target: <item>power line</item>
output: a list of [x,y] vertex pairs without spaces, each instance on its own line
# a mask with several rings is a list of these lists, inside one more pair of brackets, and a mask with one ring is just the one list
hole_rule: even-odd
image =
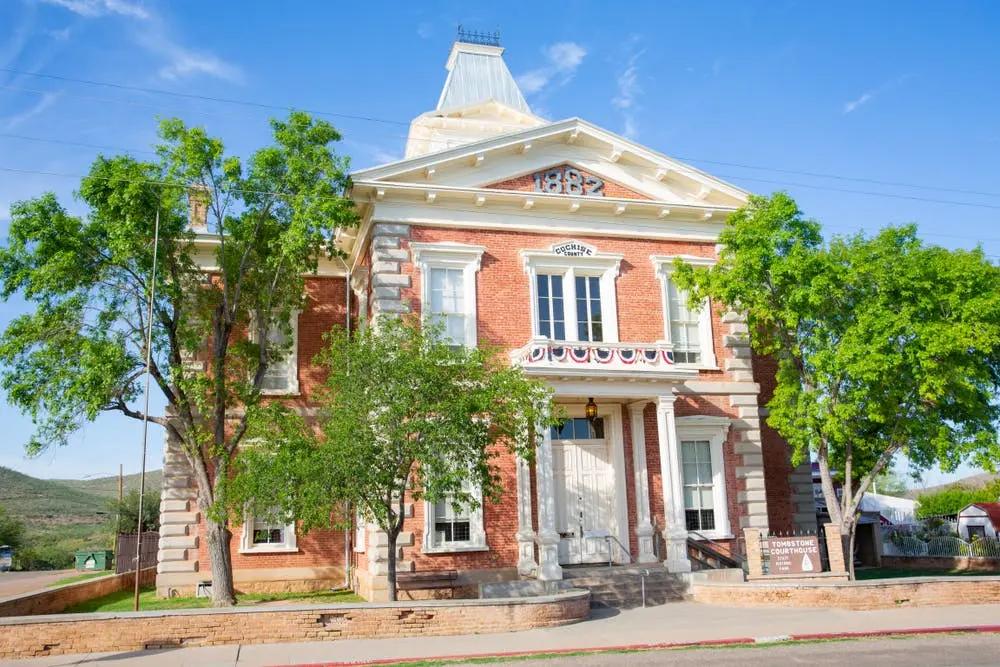
[[[990,192],[866,178],[810,171],[761,166],[691,157],[676,156],[677,160],[811,177],[887,186],[936,191],[987,197],[1000,197],[1000,192]],[[157,94],[195,100],[237,105],[256,108],[287,111],[295,107],[277,105],[245,100],[187,93],[35,72],[2,67],[0,71],[34,77],[150,94]],[[409,122],[362,115],[356,115],[316,110],[302,109],[311,114],[393,125],[409,126]],[[61,92],[62,95],[93,101],[122,104],[159,110],[163,108],[128,100],[84,96]],[[904,199],[912,198],[905,195],[893,195],[861,191],[832,189],[827,187],[792,183],[787,185],[874,196],[888,196]],[[3,89],[42,95],[51,94],[51,91],[0,85]],[[916,198],[912,200],[936,203],[952,203],[956,205],[994,207],[983,205],[945,201],[923,198]],[[244,115],[199,110],[195,112],[207,115],[237,117],[252,117]],[[379,135],[400,139],[433,142],[433,139],[410,138],[404,135],[378,133]],[[771,181],[740,176],[735,178],[782,185],[781,181]]]
[[[113,83],[49,74],[20,70],[3,66],[0,71],[16,74],[66,82],[70,82],[150,94],[167,95],[189,99],[216,102],[266,109],[287,111],[295,107],[277,105],[251,101],[187,93]],[[382,119],[365,116],[315,110],[301,109],[311,114],[390,124],[409,126],[407,122]]]
[[[27,174],[69,178],[85,178],[80,174],[37,170],[0,166],[0,171]],[[184,185],[172,182],[149,179],[140,179],[101,177],[97,177],[107,181],[176,187],[185,187]],[[981,238],[931,233],[922,233],[920,235],[961,240],[969,240],[979,242],[1000,242],[1000,238]],[[243,189],[234,189],[230,191],[245,194],[259,194],[271,196],[287,196],[288,193]],[[856,231],[865,232],[864,228],[857,228],[826,226],[830,230]],[[348,198],[338,196],[334,197],[326,196],[319,196],[318,199],[334,201],[343,201]],[[565,221],[565,218],[552,216],[536,215],[540,219],[547,219],[557,221]],[[1000,255],[987,255],[987,257],[1000,259]]]
[[[939,204],[1000,210],[1000,205],[983,203],[921,197],[914,195],[906,195],[836,187],[765,179],[737,175],[715,174],[720,178],[763,183],[787,187],[798,187],[866,196],[879,197]],[[99,150],[115,150],[135,153],[156,154],[151,151],[97,145],[56,139],[4,133],[0,133],[0,137],[92,148]]]

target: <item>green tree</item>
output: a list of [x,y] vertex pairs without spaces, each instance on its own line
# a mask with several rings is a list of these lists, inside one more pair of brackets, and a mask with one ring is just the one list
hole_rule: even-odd
[[[680,287],[746,313],[753,349],[778,359],[777,385],[767,420],[792,446],[796,463],[813,454],[819,464],[824,495],[833,521],[840,526],[853,551],[857,506],[873,480],[902,452],[917,470],[938,463],[948,470],[969,459],[988,469],[1000,454],[995,431],[1000,411],[994,398],[1000,383],[1000,271],[978,250],[950,250],[922,244],[913,227],[887,228],[872,238],[861,234],[823,242],[818,223],[804,218],[793,200],[782,193],[769,198],[751,197],[749,204],[730,216],[719,240],[722,247],[717,266],[697,269],[678,264],[676,278]],[[842,502],[836,498],[831,472],[840,469],[846,479]]]
[[1000,479],[980,489],[973,489],[960,486],[952,487],[929,493],[919,494],[917,498],[916,516],[919,520],[931,517],[956,515],[960,510],[970,504],[975,503],[997,502],[1000,498]]
[[482,500],[497,501],[503,488],[496,458],[509,451],[530,459],[533,452],[536,428],[550,425],[551,394],[541,383],[528,379],[495,351],[449,346],[435,326],[423,327],[412,319],[384,319],[352,337],[337,329],[328,336],[329,345],[316,359],[329,373],[321,401],[320,434],[314,438],[302,426],[302,418],[274,405],[271,419],[259,421],[261,439],[278,445],[245,448],[239,457],[233,497],[237,511],[246,504],[257,514],[300,520],[302,530],[334,524],[346,526],[345,503],[350,503],[365,519],[377,525],[388,537],[389,599],[396,600],[396,542],[404,523],[404,500],[446,501],[457,507],[476,508]]
[[8,512],[3,506],[0,506],[0,545],[6,545],[12,547],[15,551],[23,545],[25,530],[23,522],[12,516]]
[[[138,489],[131,489],[123,495],[120,503],[117,498],[109,500],[107,504],[110,526],[112,531],[117,530],[121,532],[136,532],[138,528],[138,517],[140,509]],[[154,490],[145,492],[142,505],[142,526],[143,532],[158,531],[160,523],[159,507],[161,495],[159,491]]]
[[[141,161],[131,156],[97,157],[77,194],[88,210],[85,216],[70,215],[51,194],[13,204],[7,246],[0,248],[0,296],[21,295],[35,311],[14,319],[0,338],[0,382],[10,403],[32,417],[37,430],[27,446],[29,454],[66,443],[73,431],[107,411],[142,420],[141,398],[145,365],[147,313],[153,313],[152,380],[166,401],[166,412],[148,417],[178,442],[197,482],[197,505],[206,521],[205,539],[211,563],[213,604],[234,605],[229,524],[225,510],[232,455],[260,412],[262,386],[267,366],[287,352],[287,346],[246,340],[268,341],[271,326],[289,331],[290,315],[302,305],[304,275],[314,271],[321,257],[335,253],[334,229],[357,224],[353,205],[342,196],[348,183],[346,159],[337,156],[329,145],[341,137],[330,124],[295,111],[285,121],[272,120],[273,144],[256,151],[247,161],[225,154],[222,141],[176,119],[162,121],[156,161]],[[191,215],[205,220],[206,230],[196,233],[187,226]],[[159,221],[159,244],[154,248],[154,225]],[[157,293],[151,305],[148,300],[154,279]],[[159,263],[153,276],[154,249]]]

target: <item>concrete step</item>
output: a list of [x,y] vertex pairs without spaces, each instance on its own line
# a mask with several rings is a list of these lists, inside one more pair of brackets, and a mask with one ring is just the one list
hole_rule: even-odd
[[660,564],[650,566],[627,566],[584,568],[564,568],[564,579],[568,580],[575,587],[588,589],[591,593],[591,605],[597,607],[631,608],[641,606],[643,594],[643,576],[645,572],[645,590],[647,606],[659,605],[686,599],[688,584],[686,577],[666,571]]

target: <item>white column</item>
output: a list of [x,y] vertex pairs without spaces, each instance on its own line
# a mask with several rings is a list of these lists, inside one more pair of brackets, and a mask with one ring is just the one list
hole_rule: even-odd
[[560,537],[556,529],[555,492],[551,432],[547,425],[539,424],[536,455],[537,496],[539,531],[539,569],[537,575],[538,580],[562,580],[562,570],[558,560],[558,548]]
[[518,520],[518,529],[516,533],[516,538],[518,545],[518,573],[523,576],[536,574],[537,566],[534,553],[535,535],[532,525],[530,469],[527,462],[522,457],[516,456],[516,465],[517,498]]
[[653,541],[654,530],[651,523],[649,496],[648,473],[645,445],[644,409],[646,405],[646,400],[629,404],[632,438],[633,465],[634,471],[634,493],[636,500],[637,528],[639,552],[638,557],[638,563],[648,563],[657,562]]
[[666,545],[665,565],[670,572],[687,572],[692,569],[687,553],[687,533],[685,517],[680,454],[680,446],[677,436],[674,407],[675,395],[671,394],[658,397],[657,406],[657,420],[660,458],[666,526],[663,532]]

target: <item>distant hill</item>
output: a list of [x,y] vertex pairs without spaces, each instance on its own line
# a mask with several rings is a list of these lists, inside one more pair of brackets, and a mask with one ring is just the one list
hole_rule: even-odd
[[908,490],[905,495],[905,497],[914,499],[923,494],[934,493],[947,489],[955,487],[961,487],[971,489],[980,489],[985,487],[996,479],[1000,479],[1000,475],[983,472],[960,479],[950,483]]
[[[90,523],[102,521],[105,515],[107,499],[117,497],[118,481],[117,476],[87,480],[44,480],[35,478],[4,467],[0,467],[0,502],[13,516],[23,519],[54,523],[65,523],[77,521]],[[161,470],[147,472],[146,488],[150,490],[160,490]],[[138,474],[126,476],[123,481],[125,488],[138,488]]]
[[[67,479],[58,479],[46,480],[91,494],[109,498],[117,497],[118,489],[118,476],[110,476],[85,480]],[[147,491],[160,489],[162,480],[162,470],[153,470],[146,473],[145,487]],[[133,488],[138,490],[140,474],[137,473],[123,476],[123,487],[126,492]]]

